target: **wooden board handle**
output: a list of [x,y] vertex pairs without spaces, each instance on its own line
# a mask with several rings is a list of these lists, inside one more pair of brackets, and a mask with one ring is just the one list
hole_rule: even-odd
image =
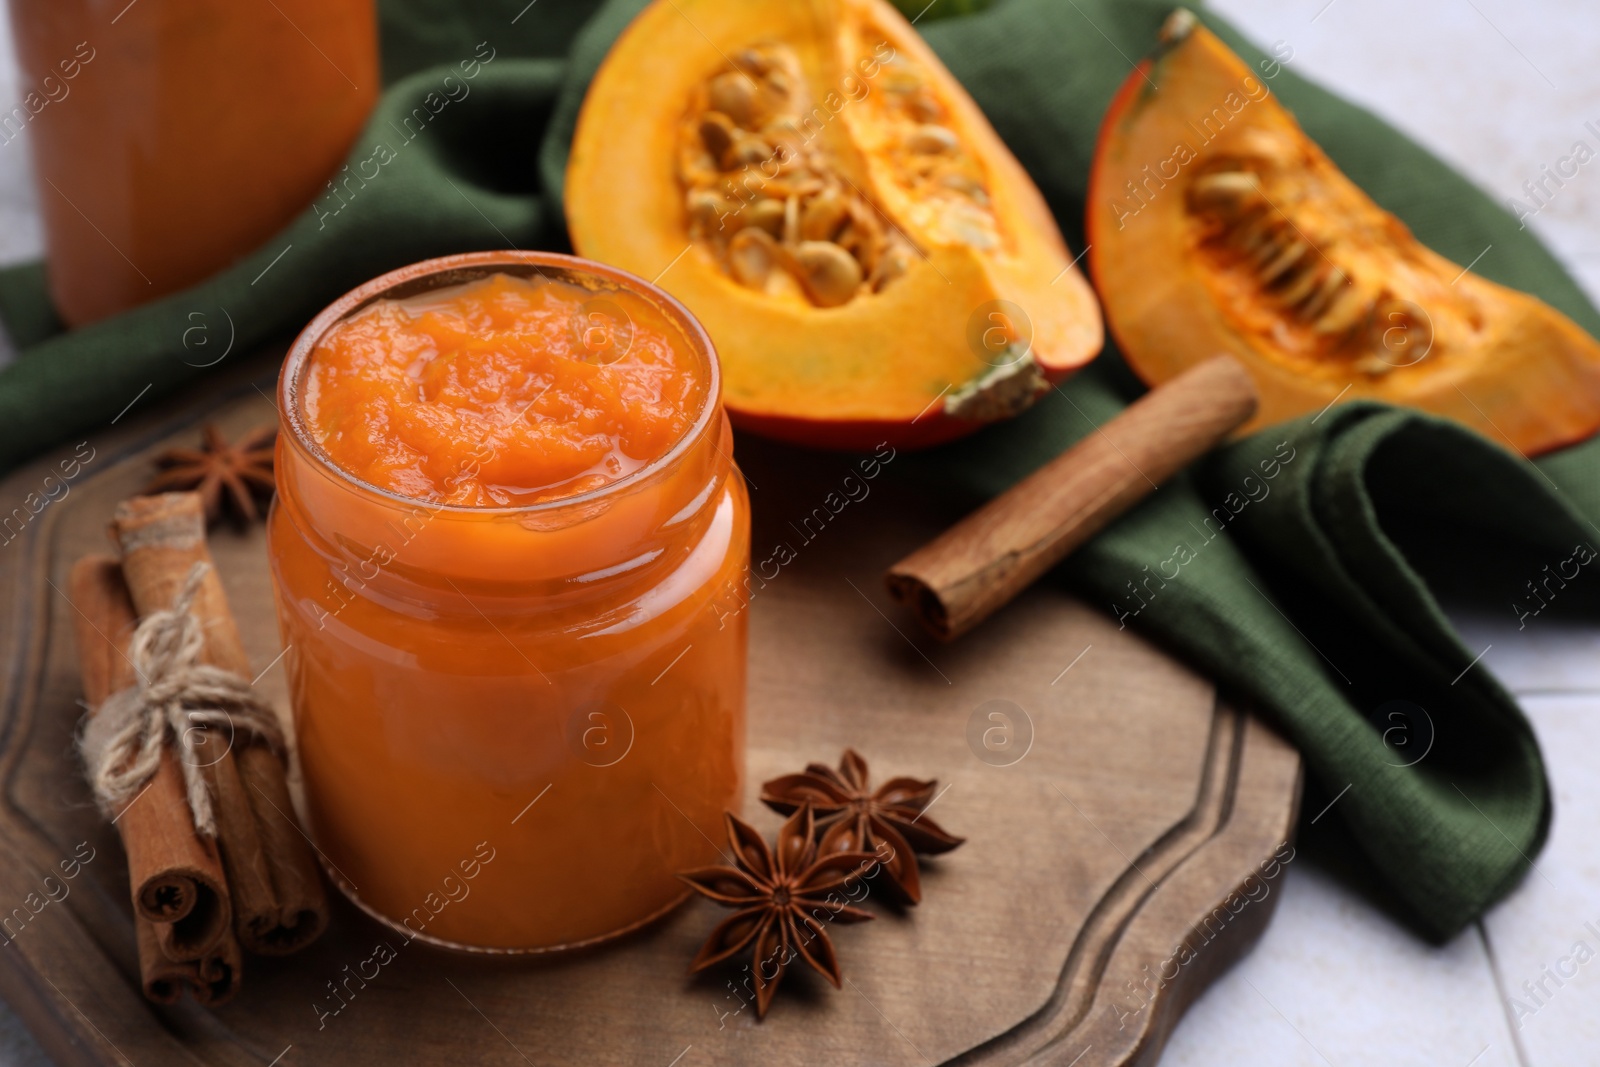
[[891,568],[885,577],[891,595],[909,607],[933,636],[947,642],[970,630],[1165,480],[1217,445],[1255,414],[1259,394],[1244,367],[1232,357],[1219,354],[1155,388],[1071,448]]

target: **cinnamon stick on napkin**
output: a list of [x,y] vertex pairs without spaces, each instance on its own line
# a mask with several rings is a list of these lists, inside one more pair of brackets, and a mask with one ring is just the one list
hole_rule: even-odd
[[885,577],[890,594],[911,609],[928,632],[941,641],[953,640],[977,625],[1172,475],[1214,447],[1253,416],[1258,406],[1258,392],[1246,368],[1230,355],[1219,355],[1196,365],[1155,388],[1078,443],[892,567]]

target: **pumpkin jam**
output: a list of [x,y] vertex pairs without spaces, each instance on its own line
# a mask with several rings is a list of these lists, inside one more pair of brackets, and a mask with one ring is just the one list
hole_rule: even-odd
[[[340,170],[375,102],[381,85],[375,0],[274,0],[270,3],[168,2],[109,6],[84,0],[13,0],[8,8],[25,89],[0,105],[0,144],[8,144],[27,128],[45,232],[51,302],[68,326],[80,326],[193,286],[266,245],[319,197],[367,184],[352,167]],[[183,360],[198,368],[220,358],[229,329],[220,308],[196,306],[184,321]],[[278,269],[261,286],[267,290],[289,272]]]
[[748,500],[733,463],[714,356],[700,327],[658,289],[598,264],[547,254],[488,253],[427,262],[374,281],[334,303],[296,340],[280,381],[279,493],[268,535],[310,826],[332,877],[354,901],[407,936],[482,951],[526,952],[577,946],[633,929],[684,899],[676,871],[713,862],[723,809],[739,808],[744,758],[745,619],[718,595],[743,584],[748,563]]
[[[692,412],[703,403],[705,385],[671,337],[660,313],[641,297],[623,290],[599,299],[593,291],[561,280],[517,278],[497,273],[483,280],[397,301],[381,300],[337,325],[315,348],[306,385],[305,409],[317,441],[337,465],[375,486],[418,499],[469,506],[518,506],[581,493],[612,482],[662,454],[687,430]],[[475,463],[463,462],[469,452],[488,455]]]

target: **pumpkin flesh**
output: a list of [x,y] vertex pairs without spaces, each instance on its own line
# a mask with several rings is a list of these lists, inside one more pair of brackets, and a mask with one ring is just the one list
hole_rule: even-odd
[[569,228],[578,252],[655,280],[705,323],[724,366],[724,402],[737,424],[802,443],[850,447],[929,444],[1021,410],[1098,351],[1102,338],[1098,308],[1035,187],[971,101],[897,11],[877,0],[655,0],[621,36],[591,85],[575,133],[566,187]]
[[1455,419],[1528,455],[1588,437],[1600,424],[1600,346],[1569,319],[1526,294],[1489,282],[1427,248],[1337,169],[1249,67],[1184,11],[1169,21],[1162,48],[1125,82],[1103,123],[1089,191],[1090,262],[1110,327],[1131,367],[1153,385],[1220,351],[1234,354],[1250,369],[1261,391],[1261,409],[1247,430],[1320,410],[1335,402],[1365,397],[1408,405]]

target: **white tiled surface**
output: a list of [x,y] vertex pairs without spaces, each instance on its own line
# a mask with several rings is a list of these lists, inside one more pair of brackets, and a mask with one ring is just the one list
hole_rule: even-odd
[[[1309,863],[1288,867],[1276,918],[1257,949],[1197,1002],[1174,1036],[1163,1062],[1175,1067],[1417,1065],[1452,1067],[1559,1067],[1600,1062],[1600,781],[1593,762],[1600,747],[1600,628],[1533,620],[1520,633],[1500,614],[1460,619],[1467,644],[1492,647],[1483,660],[1523,701],[1544,746],[1556,792],[1555,828],[1535,874],[1486,920],[1442,949],[1424,946]],[[1379,112],[1470,174],[1496,198],[1520,195],[1522,183],[1569,151],[1591,118],[1600,126],[1600,12],[1587,0],[1215,0],[1215,5],[1261,43],[1289,42],[1295,68]],[[1597,161],[1569,183],[1531,223],[1596,295],[1600,295],[1600,165]],[[32,257],[40,250],[35,201],[26,178],[25,142],[0,146],[0,263]],[[0,1067],[45,1065],[48,1061],[0,1004]],[[0,102],[17,97],[7,25],[0,21]]]
[[1592,1062],[1600,1058],[1600,892],[1600,858],[1593,847],[1600,838],[1600,779],[1593,766],[1597,700],[1592,694],[1530,697],[1526,704],[1537,725],[1556,788],[1556,818],[1549,846],[1538,862],[1536,876],[1529,878],[1509,904],[1489,915],[1483,923],[1529,1064]]
[[1390,1067],[1519,1067],[1516,1052],[1506,1037],[1507,1025],[1483,942],[1474,930],[1439,950],[1397,931],[1313,866],[1288,867],[1277,914],[1256,951],[1208,990],[1180,1025],[1162,1062],[1173,1067],[1270,1064],[1279,1067],[1380,1064]]

